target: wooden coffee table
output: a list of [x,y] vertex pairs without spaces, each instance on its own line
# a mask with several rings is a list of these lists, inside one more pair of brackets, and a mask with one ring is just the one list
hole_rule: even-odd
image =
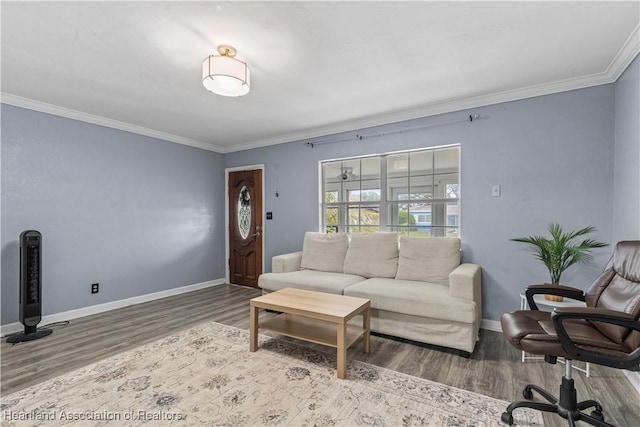
[[[337,377],[343,379],[346,375],[346,349],[361,337],[363,338],[363,351],[368,354],[370,345],[370,303],[368,299],[291,288],[285,288],[250,300],[250,351],[255,352],[258,348],[258,328],[269,330],[279,334],[333,347],[337,349]],[[278,316],[259,323],[259,316],[258,312],[260,308],[272,310],[283,313]],[[358,314],[362,314],[362,327],[346,323]]]

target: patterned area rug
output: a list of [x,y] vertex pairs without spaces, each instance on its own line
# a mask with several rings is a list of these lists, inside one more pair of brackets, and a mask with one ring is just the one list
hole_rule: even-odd
[[[500,426],[500,416],[506,407],[506,402],[360,362],[348,361],[346,380],[336,378],[335,356],[279,339],[260,335],[260,350],[254,353],[249,352],[248,331],[211,322],[197,326],[4,397],[0,401],[2,426],[40,425],[44,426],[73,425],[226,426],[448,426]],[[542,419],[536,411],[516,411],[518,425],[542,425]]]

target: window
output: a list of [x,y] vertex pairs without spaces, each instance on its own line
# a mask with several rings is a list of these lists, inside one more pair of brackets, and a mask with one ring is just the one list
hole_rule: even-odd
[[326,162],[322,164],[323,188],[323,220],[326,231],[331,232],[345,231],[352,232],[372,232],[380,230],[380,207],[381,193],[380,162],[378,157],[365,158]]
[[416,219],[416,223],[420,225],[430,225],[431,219],[431,213],[419,214],[421,213],[414,212],[414,216]]
[[460,175],[459,164],[460,146],[450,146],[356,158],[322,162],[322,210],[323,226],[326,232],[346,232],[350,233],[384,231],[398,231],[404,234],[426,236],[459,236]]

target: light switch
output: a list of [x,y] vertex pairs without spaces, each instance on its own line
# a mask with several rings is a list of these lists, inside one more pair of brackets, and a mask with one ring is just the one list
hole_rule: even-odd
[[501,195],[501,186],[499,185],[493,185],[492,188],[492,196],[495,197],[500,197]]

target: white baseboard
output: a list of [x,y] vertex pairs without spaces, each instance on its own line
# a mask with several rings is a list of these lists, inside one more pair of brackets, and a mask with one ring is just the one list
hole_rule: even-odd
[[[48,324],[74,319],[132,305],[151,301],[188,292],[219,285],[225,283],[225,279],[218,279],[209,281],[153,293],[86,307],[54,314],[43,316],[40,323],[41,327]],[[8,334],[24,331],[24,327],[20,322],[13,323],[0,326],[0,336],[4,337]]]
[[502,332],[501,326],[499,321],[484,319],[482,319],[480,328],[497,332]]

